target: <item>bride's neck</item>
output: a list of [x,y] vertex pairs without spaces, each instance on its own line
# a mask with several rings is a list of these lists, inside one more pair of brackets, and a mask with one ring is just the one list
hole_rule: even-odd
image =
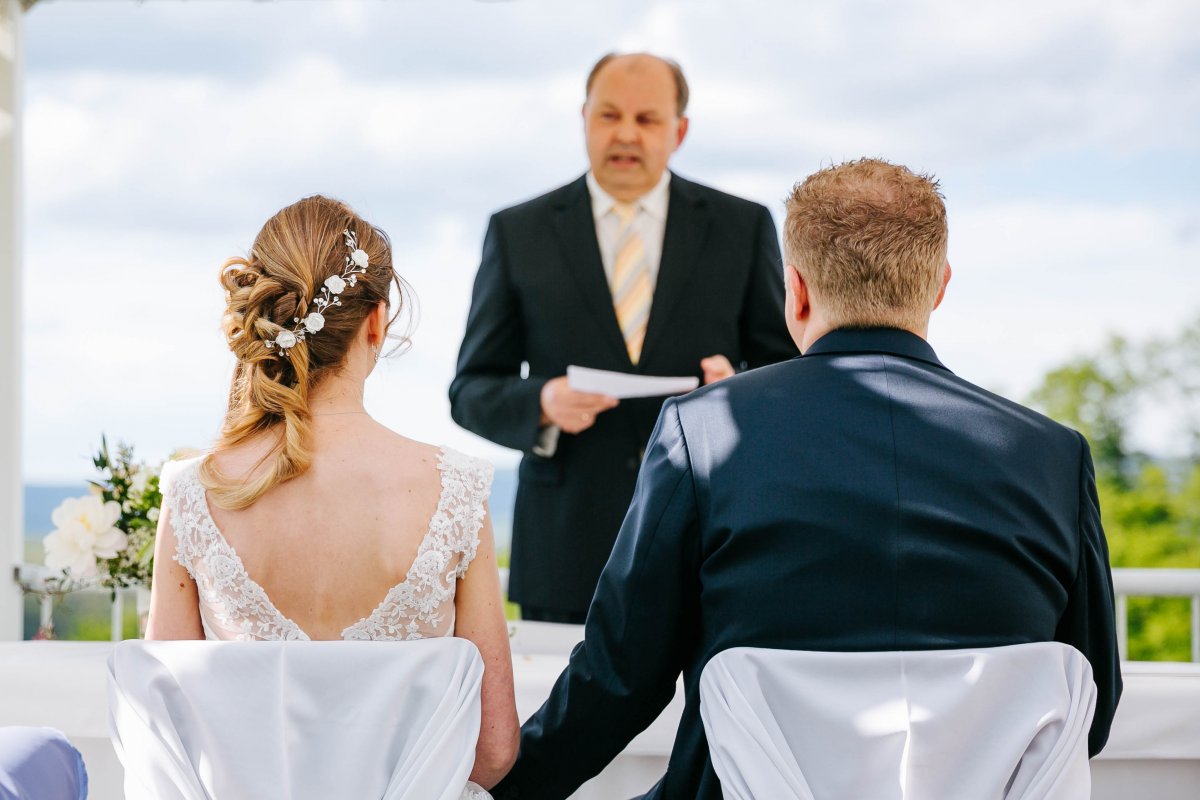
[[333,375],[326,378],[317,386],[313,388],[309,398],[309,409],[313,416],[364,411],[364,389],[363,382],[346,376]]

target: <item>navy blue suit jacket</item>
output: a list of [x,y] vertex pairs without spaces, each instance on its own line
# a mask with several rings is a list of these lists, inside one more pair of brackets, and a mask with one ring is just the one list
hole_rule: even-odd
[[1092,755],[1104,746],[1121,689],[1110,572],[1089,450],[1082,435],[972,384],[947,371],[924,340],[905,331],[836,330],[819,339],[803,357],[751,371],[666,403],[649,445],[633,501],[588,613],[586,635],[544,706],[523,727],[519,760],[493,794],[498,798],[564,798],[613,759],[668,704],[682,671],[687,702],[666,775],[645,797],[684,800],[721,797],[699,714],[698,680],[709,657],[737,646],[824,651],[871,651],[972,648],[1051,640],[1073,645],[1090,660],[1099,694],[1088,746]]

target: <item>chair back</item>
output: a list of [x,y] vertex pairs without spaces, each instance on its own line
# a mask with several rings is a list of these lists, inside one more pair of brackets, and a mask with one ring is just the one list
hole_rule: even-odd
[[718,654],[706,665],[700,680],[701,713],[715,769],[727,800],[907,800],[1088,800],[1090,793],[1087,739],[1097,694],[1087,659],[1072,647],[1052,642],[970,650],[838,653],[736,648]]
[[348,641],[295,642],[127,641],[116,646],[109,660],[109,707],[111,740],[125,768],[125,795],[128,800],[238,800],[242,798],[382,798],[386,800],[460,800],[473,764],[480,724],[482,661],[476,646],[463,639],[448,637],[408,642]]
[[86,800],[88,792],[88,780],[85,765],[79,752],[61,731],[48,727],[0,726],[0,798],[55,797],[64,800]]

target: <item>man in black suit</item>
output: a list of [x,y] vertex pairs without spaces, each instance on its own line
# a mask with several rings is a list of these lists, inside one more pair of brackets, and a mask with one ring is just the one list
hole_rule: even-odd
[[1105,744],[1121,688],[1109,565],[1088,445],[1080,434],[957,377],[941,364],[926,340],[928,321],[950,278],[945,210],[935,182],[884,162],[864,160],[826,169],[798,185],[789,201],[785,237],[788,328],[804,356],[729,379],[666,403],[647,450],[634,498],[588,614],[584,638],[545,705],[523,726],[519,761],[493,793],[497,800],[561,799],[598,772],[665,708],[682,673],[686,703],[667,772],[646,798],[688,800],[721,798],[699,713],[698,682],[704,665],[718,652],[739,646],[818,651],[879,651],[978,648],[1050,640],[1073,645],[1089,659],[1098,691],[1088,750],[1095,755]]
[[678,65],[649,55],[605,56],[588,77],[583,115],[590,173],[550,193],[495,214],[490,220],[450,399],[452,416],[460,425],[491,440],[523,452],[514,515],[509,593],[527,619],[581,623],[631,498],[642,454],[664,399],[660,397],[623,400],[571,390],[565,375],[569,364],[644,375],[695,376],[708,383],[733,375],[736,369],[777,362],[797,354],[782,320],[783,289],[776,229],[766,208],[680,178],[667,170],[667,162],[686,136],[688,88]]

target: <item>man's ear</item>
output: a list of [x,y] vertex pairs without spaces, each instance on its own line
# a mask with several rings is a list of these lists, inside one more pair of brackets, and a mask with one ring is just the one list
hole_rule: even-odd
[[794,297],[793,316],[796,321],[802,322],[807,320],[811,314],[810,298],[807,286],[798,269],[790,264],[785,267],[785,278],[788,292]]
[[935,300],[933,308],[936,309],[941,303],[944,298],[945,292],[952,275],[951,265],[947,259],[945,264],[940,288]]
[[689,125],[689,118],[686,116],[682,116],[679,120],[677,132],[677,139],[675,149],[678,149],[682,144],[688,131]]

